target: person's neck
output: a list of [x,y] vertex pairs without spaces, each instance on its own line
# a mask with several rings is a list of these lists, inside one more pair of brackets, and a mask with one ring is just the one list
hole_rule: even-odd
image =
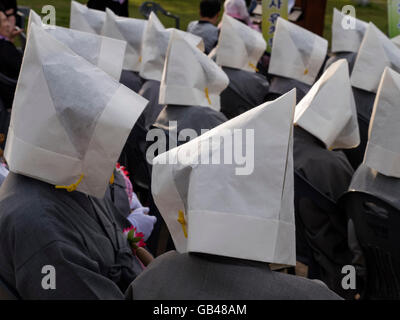
[[206,22],[208,22],[214,25],[216,25],[217,21],[217,19],[215,18],[204,17],[200,17],[199,21]]

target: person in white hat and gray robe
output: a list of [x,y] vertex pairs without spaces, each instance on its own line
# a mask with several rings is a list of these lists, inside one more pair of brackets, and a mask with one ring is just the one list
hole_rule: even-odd
[[242,113],[265,102],[269,89],[269,83],[265,76],[258,72],[257,66],[266,49],[266,43],[262,34],[237,20],[225,14],[222,19],[218,44],[215,50],[212,54],[216,56],[216,63],[223,68],[229,79],[229,87],[221,93],[221,112],[229,119],[233,118]]
[[385,67],[390,67],[400,72],[400,49],[381,31],[372,23],[370,22],[367,28],[356,59],[351,76],[351,81],[355,98],[360,128],[360,132],[361,142],[359,147],[352,152],[345,152],[356,169],[362,163],[368,138],[368,129],[373,107],[376,94],[381,77],[384,71]]
[[348,61],[350,74],[352,70],[355,62],[355,60],[362,41],[369,24],[356,18],[353,18],[348,15],[343,14],[342,12],[335,8],[334,8],[333,12],[332,31],[331,56],[325,64],[325,70],[332,64],[338,60],[345,59]]
[[272,100],[289,91],[293,88],[297,88],[297,103],[306,95],[308,91],[318,78],[326,58],[328,46],[327,40],[301,27],[282,18],[278,18],[274,35],[272,48],[268,71],[272,77],[269,90],[268,100]]
[[[345,59],[341,59],[330,66],[302,100],[296,107],[294,135],[294,166],[296,173],[306,180],[320,193],[335,203],[348,188],[354,171],[347,158],[341,149],[348,149],[357,147],[360,141],[355,104],[348,72],[348,64]],[[309,272],[314,274],[336,292],[346,296],[347,292],[342,289],[341,283],[342,277],[341,270],[343,266],[351,262],[351,253],[347,245],[347,220],[345,214],[338,209],[333,216],[310,201],[301,201],[296,214],[298,218],[303,223],[296,224],[298,238],[303,238],[297,242],[298,256],[304,258],[302,262],[310,266]],[[294,190],[300,194],[301,190]]]
[[[158,257],[149,266],[132,284],[127,292],[129,298],[141,300],[247,300],[340,299],[337,295],[328,289],[323,283],[270,270],[270,263],[294,266],[296,261],[293,190],[292,124],[295,102],[295,89],[275,101],[261,105],[219,126],[191,141],[160,155],[154,159],[152,190],[154,198],[173,238],[177,251],[172,251]],[[238,152],[236,148],[254,150],[247,159],[253,164],[240,165],[228,157],[232,152]],[[243,144],[242,135],[235,143],[234,133],[240,132],[248,137]],[[209,162],[216,157],[223,162]]]
[[[132,225],[108,199],[109,186],[113,181],[114,168],[129,132],[146,105],[147,101],[119,83],[102,70],[77,54],[41,27],[32,22],[30,29],[18,87],[14,102],[5,155],[10,172],[0,190],[0,278],[3,285],[16,297],[22,299],[123,299],[125,290],[133,279],[142,271],[142,266],[129,245],[123,229]],[[42,281],[47,272],[56,272],[56,284]],[[55,290],[44,290],[47,285]]]
[[227,120],[225,116],[220,112],[220,94],[227,87],[229,80],[227,76],[221,68],[211,59],[194,46],[188,42],[175,31],[171,36],[166,56],[163,74],[161,82],[159,103],[164,106],[152,128],[158,128],[163,130],[171,139],[174,134],[175,144],[178,145],[187,142],[187,139],[179,139],[180,132],[185,129],[191,129],[195,131],[197,135],[201,135],[203,130],[209,130],[219,125]]
[[142,46],[143,36],[147,21],[142,19],[139,19],[120,17],[107,8],[106,11],[106,18],[102,30],[102,35],[104,36],[122,40],[127,42],[127,46],[125,54],[123,69],[121,76],[120,82],[135,92],[139,92],[144,82],[139,74],[141,61],[142,61]]
[[158,103],[159,99],[160,82],[162,76],[168,43],[173,31],[177,32],[188,41],[192,43],[204,52],[204,43],[202,39],[196,35],[172,28],[166,30],[165,28],[155,14],[152,12],[150,16],[144,32],[142,47],[142,61],[140,67],[140,75],[145,81],[139,93],[150,102],[138,121],[138,125],[140,125],[147,131],[154,122],[161,111],[163,106]]

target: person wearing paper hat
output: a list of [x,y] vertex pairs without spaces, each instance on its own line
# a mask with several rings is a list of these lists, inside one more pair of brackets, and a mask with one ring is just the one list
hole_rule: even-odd
[[288,91],[294,87],[297,89],[297,101],[301,100],[315,82],[324,63],[327,54],[328,44],[327,40],[297,25],[279,17],[277,20],[268,72],[273,76],[270,86],[270,99],[274,99],[278,96]]
[[220,0],[202,0],[200,3],[200,19],[197,21],[191,21],[188,25],[187,32],[194,34],[202,38],[204,42],[205,48],[205,54],[209,54],[216,45],[218,41],[219,34],[219,30],[216,26],[219,18],[219,14],[221,10],[221,5]]
[[[354,171],[344,153],[340,150],[330,151],[334,149],[355,148],[360,142],[358,125],[354,99],[349,77],[347,60],[341,59],[330,66],[302,100],[296,107],[294,122],[294,169],[316,189],[334,202],[347,190]],[[305,230],[298,230],[298,232],[304,231],[307,236],[307,243],[311,243],[312,251],[312,258],[319,267],[321,279],[334,291],[343,295],[347,294],[341,285],[342,276],[341,271],[343,266],[351,262],[346,236],[347,225],[339,211],[335,217],[328,215],[316,205],[304,202],[300,205],[297,213],[302,220]],[[305,243],[298,242],[297,255],[304,257],[310,256],[305,249]]]
[[106,15],[104,11],[97,10],[88,8],[88,7],[79,3],[75,1],[71,1],[70,24],[70,28],[73,29],[86,32],[101,35],[102,28],[106,18]]
[[[159,103],[165,106],[152,127],[164,129],[171,138],[173,133],[179,134],[183,129],[192,129],[196,131],[197,135],[201,134],[203,130],[214,128],[227,120],[225,116],[219,112],[220,108],[220,94],[228,85],[229,79],[220,67],[206,55],[189,43],[178,33],[174,31],[171,36],[167,51],[163,75],[160,88]],[[179,145],[181,141],[174,141]]]
[[233,18],[225,14],[222,20],[220,34],[217,46],[215,50],[216,62],[221,66],[229,78],[229,87],[221,93],[221,111],[230,119],[266,101],[269,84],[266,78],[262,74],[258,73],[257,65],[264,53],[266,48],[266,42],[261,34]]
[[97,35],[72,29],[69,29],[57,26],[43,24],[41,18],[34,10],[30,10],[28,25],[28,28],[33,23],[44,28],[45,31],[67,46],[76,53],[101,69],[117,80],[120,80],[126,46],[127,46],[126,41],[123,41]]
[[[292,125],[295,102],[295,89],[275,101],[261,105],[219,126],[191,141],[156,157],[153,162],[152,192],[156,203],[169,229],[178,252],[169,252],[160,256],[132,283],[127,294],[135,299],[213,300],[220,299],[234,300],[243,299],[333,299],[340,298],[324,285],[311,280],[271,271],[269,263],[296,265],[293,188]],[[225,157],[231,146],[254,151],[248,158],[255,166],[238,174],[238,169],[244,169]],[[227,136],[233,136],[234,131],[246,134],[251,131],[254,139],[245,139],[245,143],[233,143]],[[226,155],[221,163],[207,164],[209,160],[222,153]]]
[[138,93],[143,84],[143,80],[139,75],[140,67],[142,56],[141,49],[142,45],[143,35],[147,21],[142,19],[138,19],[119,17],[113,13],[110,9],[106,9],[106,19],[102,31],[102,35],[113,38],[125,41],[127,42],[127,46],[125,54],[123,69],[120,82],[136,92]]
[[[400,184],[399,157],[400,151],[398,138],[400,134],[399,130],[400,114],[398,103],[400,96],[399,83],[400,85],[400,74],[387,67],[384,72],[381,79],[376,98],[370,125],[368,146],[365,153],[363,162],[358,168],[353,176],[351,183],[349,187],[349,191],[356,191],[366,193],[375,197],[387,203],[396,209],[400,211]],[[359,245],[356,240],[354,227],[349,229],[349,239],[353,236],[355,245]],[[353,249],[355,258],[363,255]]]
[[154,12],[151,12],[149,19],[144,32],[142,47],[142,62],[140,66],[140,75],[145,81],[139,93],[141,95],[150,102],[137,122],[147,131],[157,118],[163,107],[163,106],[158,103],[159,99],[160,83],[163,71],[166,53],[170,37],[173,31],[177,32],[188,41],[199,48],[200,50],[204,51],[204,44],[201,38],[192,34],[176,29],[165,29],[164,27]]
[[338,60],[345,58],[349,64],[349,70],[352,71],[356,57],[368,25],[369,24],[356,18],[351,19],[350,16],[344,14],[340,11],[334,8],[332,26],[332,46],[331,50],[333,54],[327,61],[325,65],[325,70],[332,64]]
[[368,126],[370,119],[379,82],[385,67],[390,67],[400,71],[400,49],[381,31],[372,23],[369,24],[358,53],[351,77],[351,81],[353,88],[360,125],[361,139],[361,143],[358,149],[355,157],[354,166],[357,167],[362,162],[368,137]]
[[[122,299],[124,290],[141,271],[142,267],[130,247],[121,229],[131,225],[104,196],[109,190],[114,168],[129,132],[145,106],[147,101],[119,83],[104,72],[78,55],[43,29],[33,23],[29,34],[12,113],[5,155],[10,172],[0,190],[0,279],[21,299]],[[56,290],[42,290],[42,275],[44,265],[53,266],[57,273]]]

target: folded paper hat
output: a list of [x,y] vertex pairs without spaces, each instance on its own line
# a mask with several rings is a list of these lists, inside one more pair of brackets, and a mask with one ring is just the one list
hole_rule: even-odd
[[106,10],[106,19],[102,31],[102,35],[116,39],[127,41],[127,47],[125,55],[123,69],[138,72],[140,71],[142,40],[147,20],[121,17],[114,14],[108,7]]
[[159,104],[170,104],[192,106],[203,106],[210,107],[218,111],[220,110],[220,93],[229,85],[229,79],[222,69],[211,59],[197,48],[192,45],[182,38],[178,32],[173,31],[168,46],[163,74],[160,89]]
[[88,8],[88,7],[79,3],[75,1],[71,1],[70,26],[71,30],[72,29],[100,35],[102,30],[102,28],[106,18],[106,13],[102,11]]
[[167,50],[170,37],[173,30],[177,31],[186,40],[196,46],[202,51],[204,51],[204,42],[201,38],[190,33],[171,28],[166,30],[153,11],[151,12],[144,33],[142,47],[142,62],[140,68],[140,76],[145,79],[150,80],[161,81],[162,74],[164,69],[165,55]]
[[37,179],[70,191],[77,190],[99,198],[103,197],[116,163],[127,138],[134,124],[146,105],[147,101],[119,83],[104,72],[71,50],[40,27],[33,23],[30,30],[21,71],[13,105],[8,137],[5,150],[5,156],[11,171]]
[[291,78],[310,85],[314,83],[325,60],[329,43],[323,38],[282,18],[278,18],[274,35],[270,62],[269,65],[269,73],[284,77]]
[[383,73],[375,101],[370,123],[369,132],[369,139],[365,153],[364,162],[367,166],[375,170],[384,175],[397,178],[400,178],[400,109],[399,100],[400,102],[400,74],[387,67]]
[[218,65],[255,72],[258,61],[259,61],[266,49],[266,43],[261,33],[257,32],[241,22],[225,14],[223,17],[221,27],[220,34],[216,51],[216,61]]
[[28,27],[33,23],[44,28],[46,31],[73,51],[101,69],[117,80],[120,80],[123,64],[123,58],[126,48],[126,42],[85,32],[56,26],[43,24],[39,15],[31,9],[28,23]]
[[[152,191],[156,204],[168,227],[178,252],[197,252],[279,264],[296,265],[293,184],[292,128],[295,100],[295,89],[274,101],[263,104],[207,132],[185,144],[161,154],[153,160]],[[233,160],[231,154],[242,155],[246,149],[245,161]]]
[[347,28],[346,22],[350,17],[344,14],[340,11],[334,8],[332,28],[332,52],[358,52],[360,46],[367,28],[369,24],[361,20],[354,18],[350,19],[354,19],[355,26],[352,28],[345,29],[344,24]]
[[346,59],[341,59],[331,65],[314,85],[307,94],[296,107],[295,116],[295,124],[301,127],[316,137],[324,143],[328,149],[343,149],[354,148],[358,146],[360,142],[359,130],[355,102],[349,77],[348,63]]
[[395,70],[400,71],[400,49],[381,31],[371,22],[368,27],[357,56],[351,77],[351,82],[353,86],[371,92],[377,92],[378,86],[383,72],[386,67],[392,68]]

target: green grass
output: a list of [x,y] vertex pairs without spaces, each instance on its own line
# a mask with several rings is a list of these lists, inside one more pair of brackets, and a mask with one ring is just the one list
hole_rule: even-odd
[[[357,18],[366,21],[371,21],[377,25],[383,32],[387,33],[388,26],[387,19],[387,0],[370,0],[370,4],[366,7],[355,6]],[[189,22],[198,18],[198,8],[200,0],[157,0],[164,8],[171,12],[180,16],[181,20],[181,29],[185,30]],[[64,26],[69,26],[70,0],[18,0],[19,5],[29,6],[40,14],[42,6],[49,4],[55,5],[57,18],[57,25]],[[345,5],[350,4],[354,5],[355,1],[347,0],[328,0],[325,19],[324,37],[330,41],[331,35],[331,26],[333,7],[340,9]],[[129,0],[130,8],[130,15],[133,17],[138,17],[142,18],[138,8],[144,0]],[[166,27],[174,27],[174,20],[163,17],[160,18]],[[82,0],[77,0],[82,3],[86,3],[88,1]]]

